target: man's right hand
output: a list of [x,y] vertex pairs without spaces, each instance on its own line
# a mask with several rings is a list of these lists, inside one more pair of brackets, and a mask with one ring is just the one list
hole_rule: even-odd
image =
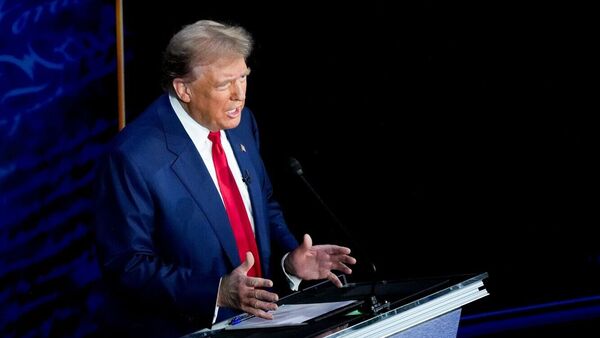
[[278,305],[274,303],[278,300],[278,295],[259,288],[267,288],[273,286],[273,281],[266,279],[246,276],[248,272],[255,262],[251,252],[247,252],[245,261],[228,275],[224,276],[221,281],[217,303],[218,306],[238,309],[261,318],[268,319],[273,319],[273,315],[266,311],[276,310]]

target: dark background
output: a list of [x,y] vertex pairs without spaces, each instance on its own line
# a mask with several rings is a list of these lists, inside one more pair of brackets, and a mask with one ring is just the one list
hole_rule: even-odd
[[[352,246],[360,263],[355,269],[352,280],[386,280],[488,271],[490,296],[464,307],[459,336],[587,336],[582,330],[597,332],[600,315],[600,248],[596,237],[598,188],[596,103],[591,99],[597,92],[595,12],[582,4],[543,2],[452,2],[414,1],[409,3],[308,1],[267,4],[175,1],[158,4],[125,1],[126,98],[128,121],[132,121],[159,93],[160,56],[171,35],[184,25],[203,18],[244,25],[255,37],[255,49],[251,57],[247,106],[253,110],[260,126],[263,156],[289,224],[298,238],[310,232],[315,243],[338,243]],[[117,133],[117,100],[113,1],[96,0],[72,1],[0,0],[0,337],[91,337],[97,328],[92,317],[102,299],[94,287],[100,276],[96,262],[92,234],[94,169],[109,140]],[[335,222],[287,165],[290,155],[302,162],[306,177],[353,236],[351,240],[336,230]],[[379,274],[369,273],[367,261],[376,263]]]
[[[247,106],[255,112],[261,131],[263,155],[291,228],[296,234],[311,233],[317,242],[339,242],[367,249],[356,254],[364,261],[372,259],[386,279],[466,272],[489,272],[493,307],[513,306],[596,293],[599,251],[595,235],[598,218],[593,211],[597,189],[595,156],[597,145],[590,103],[592,91],[592,21],[587,18],[585,8],[549,3],[454,3],[414,2],[394,5],[376,1],[367,3],[326,5],[316,2],[299,2],[277,5],[211,5],[180,2],[171,8],[146,6],[143,16],[131,5],[125,9],[128,32],[127,49],[136,55],[127,70],[127,94],[130,119],[159,94],[158,81],[161,53],[170,36],[183,25],[201,19],[221,20],[246,27],[256,39],[256,48],[248,63],[253,70],[249,81]],[[313,196],[287,168],[287,157],[294,156],[303,164],[306,177],[356,239],[348,242]],[[367,270],[359,268],[356,278],[371,278]]]

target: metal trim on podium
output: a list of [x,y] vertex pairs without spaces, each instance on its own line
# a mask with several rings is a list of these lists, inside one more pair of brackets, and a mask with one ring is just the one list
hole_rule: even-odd
[[[388,337],[428,321],[434,318],[442,316],[462,307],[464,305],[489,295],[487,291],[484,287],[483,279],[487,277],[487,274],[482,274],[452,286],[434,293],[412,302],[363,321],[348,328],[333,334],[324,336],[329,338]],[[443,325],[438,325],[434,328],[446,327],[450,326],[458,328],[458,318],[456,318],[456,325],[446,322],[453,317],[448,317]],[[442,337],[444,332],[437,332],[436,337]]]

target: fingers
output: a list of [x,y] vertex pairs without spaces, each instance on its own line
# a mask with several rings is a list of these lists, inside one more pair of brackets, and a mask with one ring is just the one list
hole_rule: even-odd
[[239,269],[239,271],[245,275],[247,274],[254,264],[254,258],[251,252],[247,251],[249,252],[246,252],[246,260],[237,268],[235,269]]
[[342,272],[346,274],[350,274],[352,273],[352,269],[351,269],[345,264],[355,264],[357,260],[352,257],[345,255],[340,255],[342,256],[337,256],[332,259],[332,270],[337,270]]
[[266,319],[273,319],[273,315],[267,312],[278,309],[275,303],[279,298],[277,294],[261,289],[262,288],[269,288],[273,286],[273,282],[268,279],[247,276],[247,273],[254,263],[254,256],[249,252],[247,252],[245,261],[233,271],[230,275],[224,276],[221,282],[217,304],[220,306],[225,306],[240,309],[255,316]]
[[330,245],[318,245],[313,247],[313,249],[320,251],[324,253],[322,257],[323,257],[334,262],[341,262],[345,264],[356,264],[356,260],[353,256],[349,256],[350,250],[349,248]]
[[356,264],[356,260],[355,258],[348,255],[341,255],[337,257],[337,261],[338,261],[345,264]]
[[261,290],[255,289],[254,292],[253,298],[260,300],[271,302],[271,303],[276,302],[279,300],[278,295],[274,293],[266,291],[267,290]]
[[342,272],[345,274],[351,274],[352,272],[352,271],[349,267],[344,264],[340,262],[336,263],[338,264],[334,264],[332,270],[337,270]]
[[279,300],[278,295],[274,293],[264,290],[251,288],[247,290],[246,294],[246,298],[250,300],[246,303],[248,303],[255,299],[258,300],[262,300],[271,302],[275,302]]
[[273,303],[280,298],[274,293],[269,292],[262,290],[258,290],[262,292],[250,292],[244,303],[245,306],[251,309],[266,311],[271,311],[277,309],[277,304]]
[[[352,269],[346,264],[355,264],[357,260],[352,257],[347,255],[336,255],[332,256],[328,255],[323,255],[324,259],[321,263],[321,268],[328,270],[328,274],[332,270],[336,270],[341,272],[345,274],[352,274]],[[327,277],[327,278],[335,282],[336,276],[335,279]]]
[[274,302],[278,300],[278,295],[264,290],[252,289],[247,293],[242,306],[242,310],[246,312],[254,315],[261,318],[268,319],[273,319],[273,315],[267,312],[276,310],[279,307]]
[[330,245],[326,244],[328,245],[319,245],[324,251],[331,255],[339,255],[343,254],[344,255],[348,255],[351,253],[351,249],[347,247],[345,247],[334,245]]
[[252,288],[269,288],[273,286],[273,282],[270,280],[257,277],[247,277],[245,281],[245,285]]
[[272,320],[273,318],[273,314],[266,312],[266,311],[250,307],[243,307],[242,310],[247,313],[251,314],[257,317],[269,320]]
[[312,246],[312,239],[309,234],[305,234],[303,238],[302,248],[307,250],[311,248]]
[[342,282],[339,279],[334,273],[330,271],[327,276],[327,279],[331,281],[335,286],[339,288],[343,286]]

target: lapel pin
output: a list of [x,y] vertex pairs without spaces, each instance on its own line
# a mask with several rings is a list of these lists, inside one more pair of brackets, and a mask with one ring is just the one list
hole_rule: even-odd
[[240,144],[240,148],[242,152],[246,152],[246,149],[244,145],[242,144]]

